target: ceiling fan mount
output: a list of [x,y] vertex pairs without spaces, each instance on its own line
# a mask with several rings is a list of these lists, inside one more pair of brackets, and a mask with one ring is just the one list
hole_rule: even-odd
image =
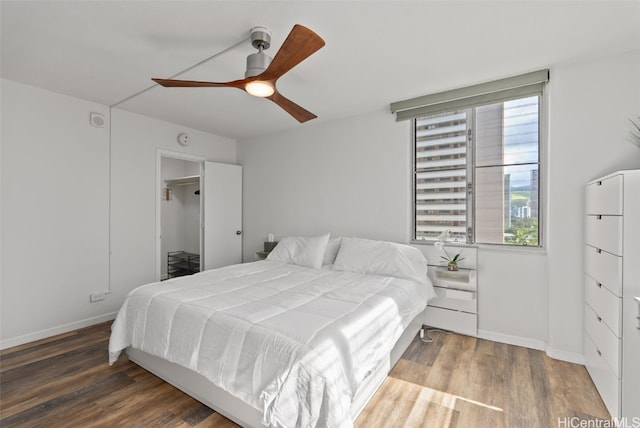
[[258,53],[250,54],[247,58],[247,66],[244,79],[225,82],[209,82],[153,78],[155,82],[166,87],[233,87],[247,92],[252,95],[269,99],[283,109],[301,123],[317,117],[317,116],[291,101],[279,93],[276,87],[277,80],[294,67],[324,46],[324,40],[310,29],[296,24],[283,43],[273,59],[267,55],[263,51],[269,48],[271,43],[271,33],[266,27],[253,27],[250,31],[251,45],[258,49]]
[[271,37],[271,33],[269,29],[265,27],[258,26],[250,29],[250,37],[252,46],[257,49],[261,48],[265,50],[270,47]]

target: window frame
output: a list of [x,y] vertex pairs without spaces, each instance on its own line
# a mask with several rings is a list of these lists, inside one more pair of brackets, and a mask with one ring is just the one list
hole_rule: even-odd
[[[475,104],[464,108],[471,110],[470,121],[472,132],[472,137],[467,139],[467,197],[466,242],[452,242],[453,245],[472,247],[487,247],[501,249],[526,249],[530,251],[544,250],[546,242],[546,202],[547,192],[545,176],[546,156],[546,129],[548,129],[547,90],[533,91],[529,95],[508,96],[503,99]],[[476,181],[476,107],[530,97],[531,96],[538,96],[538,228],[538,245],[521,245],[504,243],[476,242],[476,214],[475,209]],[[410,166],[411,182],[411,222],[410,243],[418,245],[431,245],[438,240],[434,238],[416,239],[417,232],[416,207],[417,203],[416,192],[416,176],[418,172],[416,168],[416,116],[410,120],[411,142],[411,162]],[[425,117],[435,113],[431,113],[417,117]]]

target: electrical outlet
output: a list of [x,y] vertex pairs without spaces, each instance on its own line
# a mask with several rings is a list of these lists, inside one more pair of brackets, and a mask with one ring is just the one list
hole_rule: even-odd
[[105,292],[94,292],[90,294],[90,302],[95,302],[100,301],[105,299]]

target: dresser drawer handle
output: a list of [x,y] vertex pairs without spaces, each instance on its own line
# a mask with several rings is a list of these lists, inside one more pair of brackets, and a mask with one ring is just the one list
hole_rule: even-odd
[[597,181],[596,184],[597,186],[601,186],[602,185],[602,181]]
[[602,322],[602,318],[599,316],[597,316],[597,318],[598,322]]
[[602,355],[601,351],[597,349],[596,351],[599,356],[601,357]]
[[597,287],[600,288],[602,288],[603,283],[602,285],[602,283],[597,283]]
[[602,250],[598,248],[596,249],[596,253],[601,254]]
[[596,218],[597,220],[601,220],[602,219],[602,215],[597,215]]

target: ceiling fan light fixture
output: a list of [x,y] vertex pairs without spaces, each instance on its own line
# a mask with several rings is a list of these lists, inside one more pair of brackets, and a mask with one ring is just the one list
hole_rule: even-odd
[[246,92],[254,96],[259,97],[268,97],[274,94],[275,90],[272,84],[268,82],[260,81],[252,81],[247,83],[245,87]]

